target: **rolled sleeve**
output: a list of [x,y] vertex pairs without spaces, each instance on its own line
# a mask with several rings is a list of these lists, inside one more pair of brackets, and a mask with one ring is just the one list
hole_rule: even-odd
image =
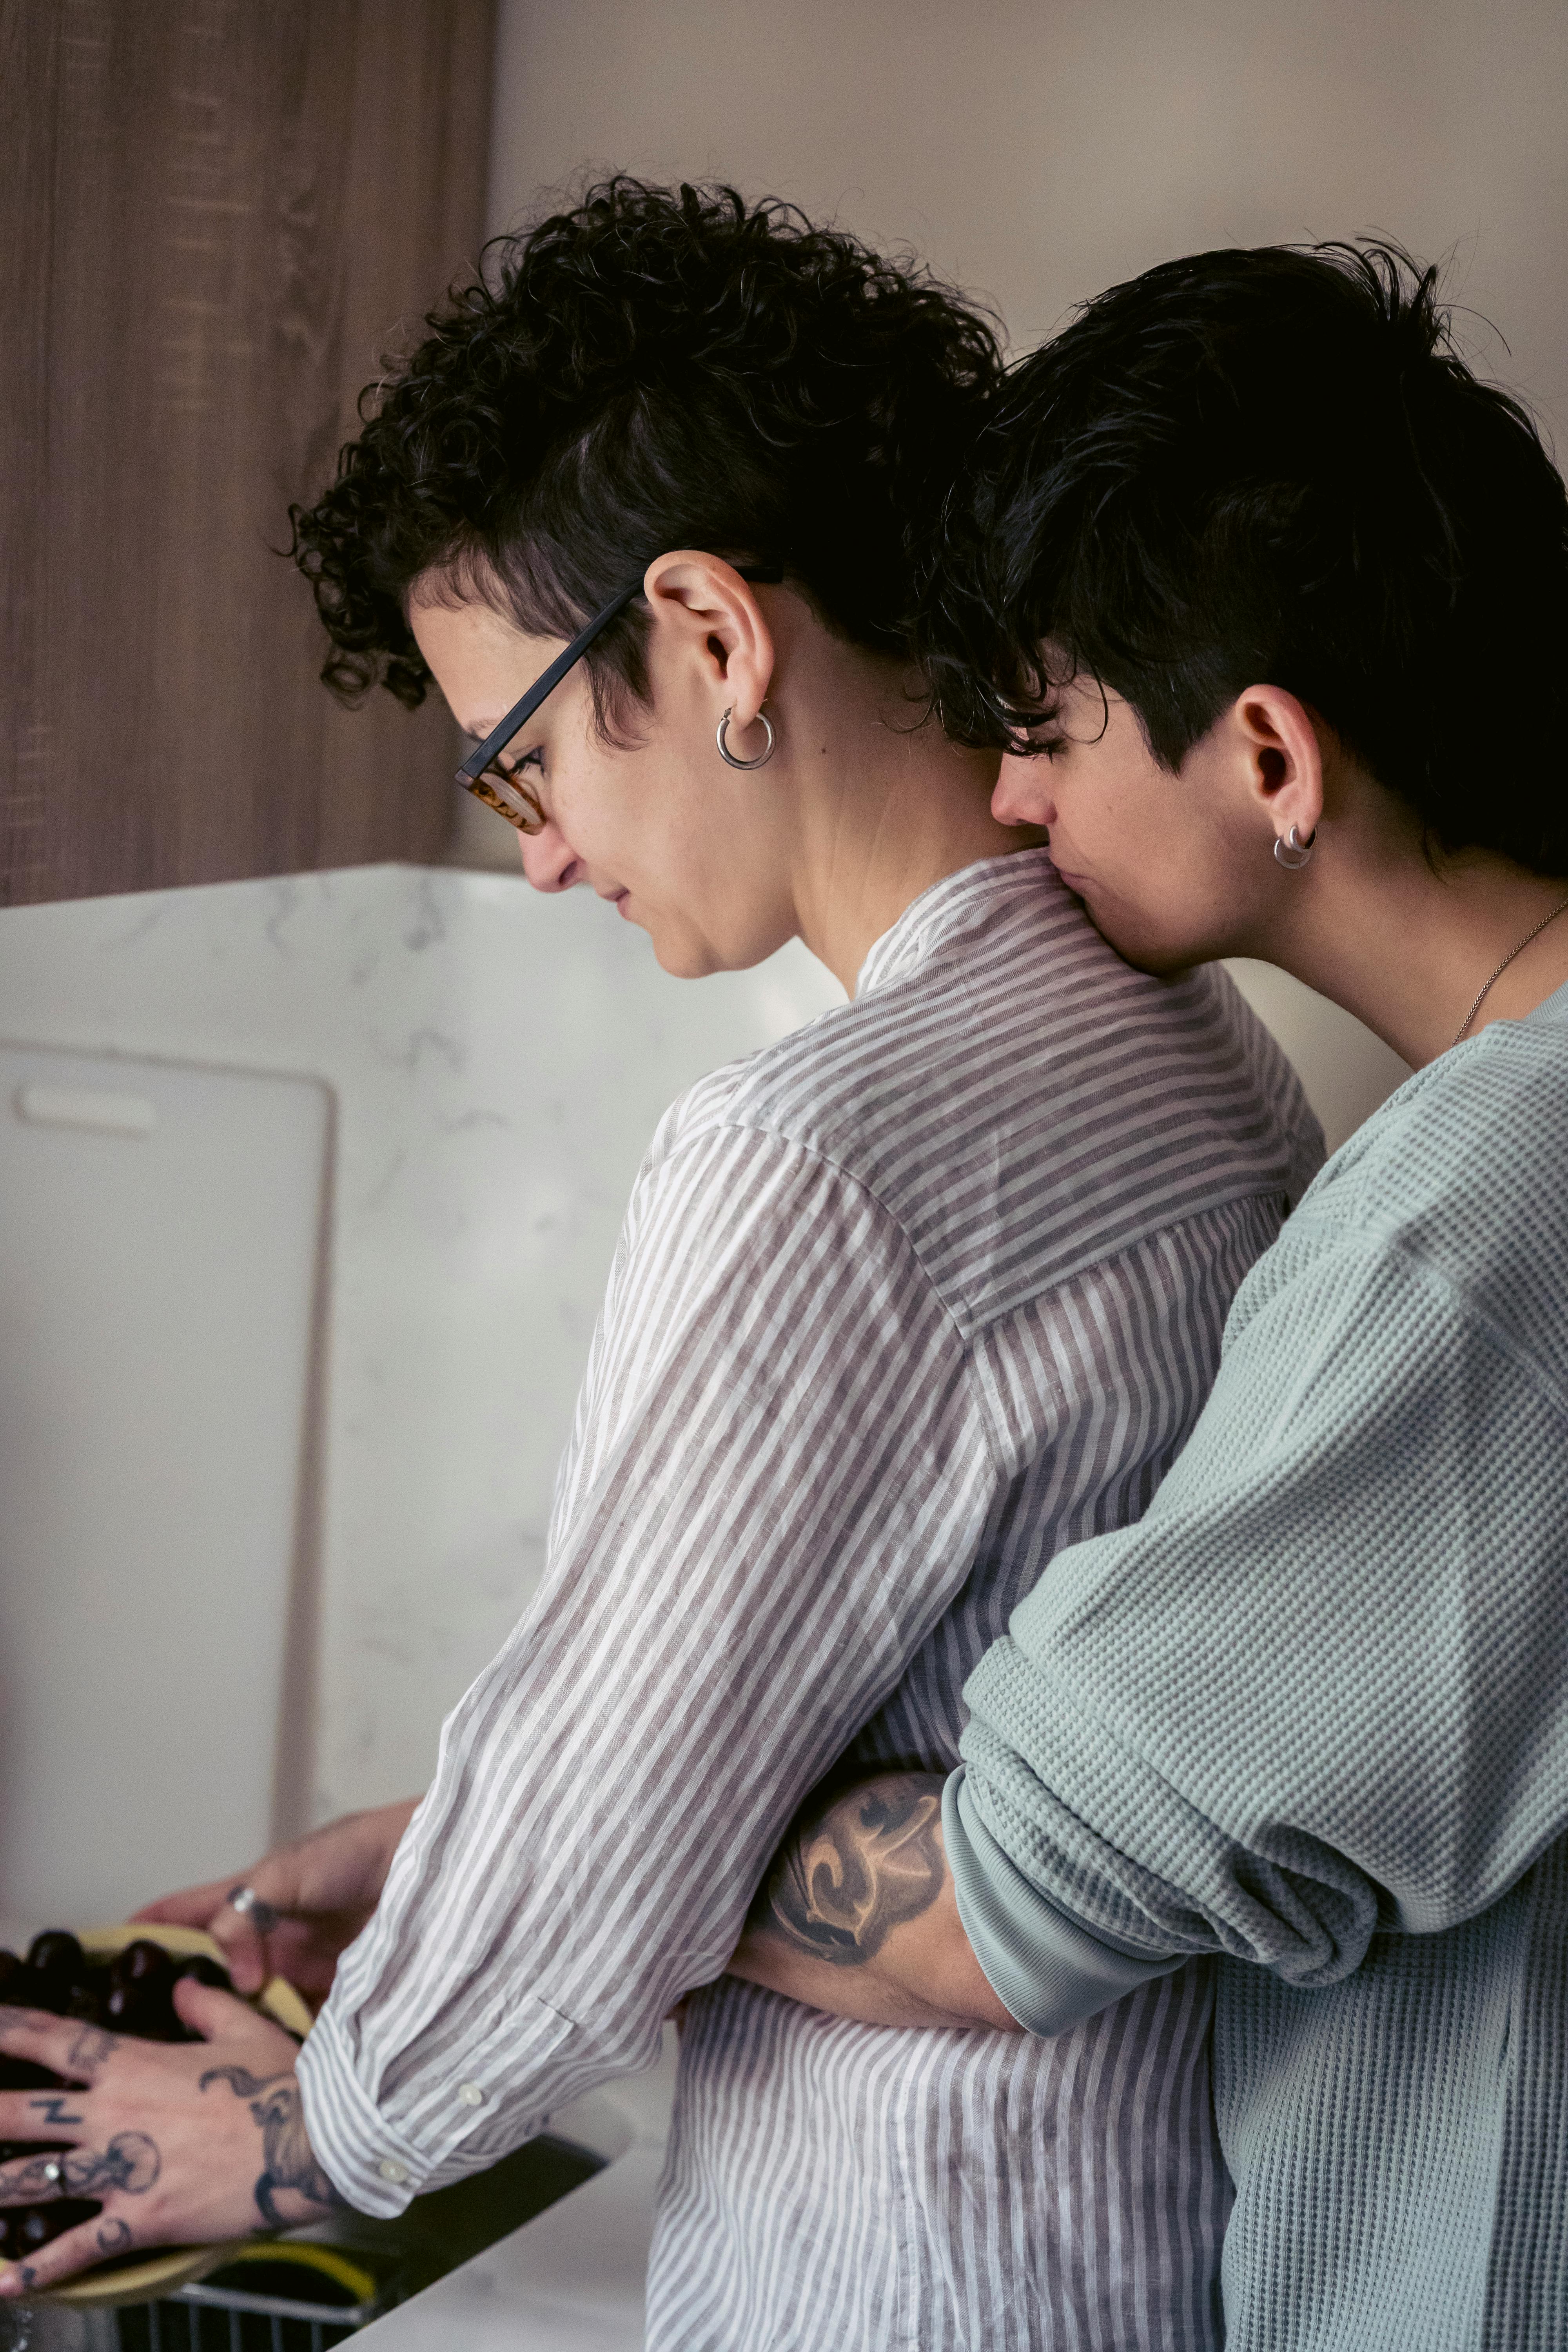
[[944,1786],[942,1807],[944,1843],[962,1925],[984,1974],[1010,2013],[1031,2033],[1047,2038],[1061,2033],[1121,1999],[1139,1985],[1183,1965],[1184,1954],[1152,1956],[1089,1930],[1024,1877],[979,1818],[960,1768]]

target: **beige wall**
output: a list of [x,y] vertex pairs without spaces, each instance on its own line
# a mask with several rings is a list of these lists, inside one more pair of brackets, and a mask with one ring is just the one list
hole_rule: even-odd
[[[584,164],[627,167],[651,176],[722,174],[751,193],[777,192],[879,241],[913,243],[943,272],[994,299],[1018,350],[1035,343],[1080,298],[1163,257],[1213,244],[1387,232],[1424,256],[1453,255],[1453,284],[1488,364],[1568,428],[1568,0],[1061,0],[1055,6],[1006,0],[500,0],[491,174],[491,226],[505,226]],[[1335,1140],[1381,1097],[1402,1066],[1363,1032],[1277,975],[1261,975],[1261,1007],[1287,1039]]]

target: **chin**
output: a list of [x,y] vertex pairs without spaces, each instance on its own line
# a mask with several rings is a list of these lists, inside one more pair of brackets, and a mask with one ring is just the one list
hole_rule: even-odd
[[689,928],[672,934],[667,927],[646,925],[658,962],[666,972],[679,979],[695,979],[753,969],[780,949],[794,934],[788,928],[749,928],[738,925],[718,939]]
[[702,978],[727,968],[699,943],[689,940],[678,941],[661,940],[658,937],[649,934],[658,964],[670,976],[685,980]]

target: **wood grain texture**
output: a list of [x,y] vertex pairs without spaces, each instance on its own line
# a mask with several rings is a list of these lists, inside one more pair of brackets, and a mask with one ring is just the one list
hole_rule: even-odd
[[321,489],[354,425],[357,394],[454,276],[476,260],[480,242],[494,0],[0,0],[0,247],[3,586],[4,735],[0,737],[0,902],[35,900],[440,854],[453,821],[456,731],[434,706],[411,718],[380,692],[352,714],[337,707],[317,679],[324,643],[304,583],[275,551],[288,541],[287,505]]

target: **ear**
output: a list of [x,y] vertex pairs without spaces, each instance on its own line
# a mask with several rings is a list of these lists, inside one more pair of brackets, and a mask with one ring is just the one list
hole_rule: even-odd
[[717,705],[733,710],[732,731],[738,740],[755,719],[772,686],[775,657],[773,635],[751,586],[725,560],[700,551],[678,551],[660,555],[648,568],[643,583],[656,628],[666,633],[668,652],[698,661]]
[[1311,840],[1322,817],[1324,795],[1323,756],[1317,727],[1307,707],[1287,690],[1268,685],[1247,688],[1237,698],[1229,714],[1229,727],[1237,758],[1237,775],[1248,800],[1278,838],[1287,838],[1293,825],[1302,845]]

